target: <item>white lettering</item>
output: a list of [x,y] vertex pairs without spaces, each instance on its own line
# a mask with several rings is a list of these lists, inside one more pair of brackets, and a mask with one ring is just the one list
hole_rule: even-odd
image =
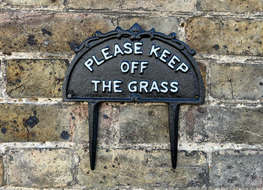
[[120,90],[119,87],[120,89],[120,84],[123,82],[119,80],[115,80],[114,82],[113,80],[113,92],[118,93],[122,92],[121,88]]
[[92,57],[98,66],[101,65],[104,61],[104,59],[103,59],[99,61],[97,60],[96,56],[93,55]]
[[131,86],[133,85],[137,85],[137,81],[131,81],[130,83],[129,81],[128,88],[130,92],[137,92],[137,86]]
[[144,81],[133,81],[129,82],[128,87],[129,92],[149,93],[151,93],[155,91],[158,93],[160,92],[162,93],[166,93],[171,92],[173,93],[178,92],[178,82],[174,81],[170,82],[172,83],[165,81],[161,81],[159,84],[158,81],[154,81],[150,82],[146,80]]
[[134,73],[135,69],[138,69],[138,66],[136,66],[140,63],[138,62],[133,61],[132,63],[131,61],[131,73]]
[[122,62],[121,65],[121,72],[126,73],[129,71],[130,67],[128,62]]
[[[143,54],[143,42],[124,42],[126,43],[119,45],[121,44],[117,43],[112,47],[112,53],[110,50],[110,46],[105,47],[101,49],[101,52],[103,56],[98,59],[96,55],[93,55],[84,62],[84,66],[90,71],[93,72],[94,70],[94,64],[98,65],[99,66],[106,62],[108,60],[114,57],[117,57],[119,54],[124,55],[128,55],[134,53],[135,55],[142,54]],[[162,47],[154,44],[152,44],[150,48],[149,55],[158,59],[162,62],[166,64],[171,69],[176,71],[174,72],[182,71],[180,72],[186,73],[190,68],[189,64],[181,61],[179,56],[171,53],[168,49],[162,49]],[[126,73],[130,72],[131,73],[140,72],[138,73],[143,74],[147,68],[149,64],[149,62],[145,61],[123,61],[120,66],[120,68],[121,72]]]
[[97,92],[98,90],[98,84],[102,81],[98,80],[94,80],[90,81],[94,84],[94,91]]
[[101,51],[105,59],[106,60],[107,60],[113,57],[113,55],[112,55],[107,51],[109,51],[109,47],[108,47],[101,49]]
[[159,90],[163,93],[167,93],[168,91],[168,86],[167,88],[168,82],[164,81],[162,82],[161,83],[161,87],[164,89]]
[[123,55],[124,53],[121,48],[120,48],[118,44],[115,44],[114,49],[115,49],[114,54],[114,56],[117,56],[119,53]]
[[107,85],[106,81],[102,81],[102,91],[105,92],[106,92],[106,90],[107,88],[110,93],[111,91],[111,82],[113,81],[109,81]]
[[93,61],[90,57],[84,64],[92,73],[93,69],[91,66],[93,65]]
[[177,88],[178,82],[174,82],[176,81],[172,82],[171,81],[170,87],[171,87],[170,91],[174,93],[178,91],[178,86]]
[[159,92],[159,89],[156,81],[153,81],[152,85],[149,91],[152,92],[153,90],[157,90],[155,91]]
[[131,45],[132,47],[132,44],[128,42],[125,42],[127,43],[123,43],[125,44],[123,45],[126,50],[124,50],[124,53],[127,54],[131,54],[133,50],[132,51]]
[[140,42],[135,42],[134,45],[134,54],[142,54],[143,53],[141,49],[141,46],[144,45]]
[[147,68],[148,62],[144,61],[141,62],[140,72],[141,74],[145,71],[142,71]]
[[162,48],[160,47],[155,47],[155,45],[152,45],[149,55],[150,56],[152,56],[153,53],[157,59],[158,57],[157,51],[158,51]]
[[190,69],[189,68],[185,63],[183,63],[175,70],[178,71],[180,70],[185,73],[186,72]]
[[168,51],[169,50],[164,49],[160,57],[160,60],[164,62],[165,64],[166,62],[167,55],[168,55],[172,54]]
[[132,61],[131,64],[129,62],[123,61],[120,66],[121,72],[126,73],[130,71],[131,73],[135,73],[136,72],[134,71],[139,69],[141,74],[142,74],[147,67],[148,63],[149,62],[144,61],[140,62],[136,61]]
[[148,92],[147,88],[148,86],[148,82],[146,81],[140,81],[139,92],[143,92],[143,90],[147,93]]
[[177,63],[175,62],[176,60],[179,64],[180,62],[179,58],[175,55],[170,59],[170,60],[168,64],[169,67],[173,69],[174,69],[174,65]]

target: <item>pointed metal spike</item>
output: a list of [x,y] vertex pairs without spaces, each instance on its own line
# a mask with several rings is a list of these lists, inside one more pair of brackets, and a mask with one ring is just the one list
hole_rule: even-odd
[[93,102],[88,104],[89,112],[89,148],[90,164],[91,170],[93,170],[95,169],[96,157],[97,141],[98,125],[99,103],[97,102]]
[[177,160],[178,144],[178,129],[179,111],[179,105],[177,104],[169,104],[169,129],[170,139],[171,153],[171,157],[172,165],[173,169],[176,169],[177,164]]

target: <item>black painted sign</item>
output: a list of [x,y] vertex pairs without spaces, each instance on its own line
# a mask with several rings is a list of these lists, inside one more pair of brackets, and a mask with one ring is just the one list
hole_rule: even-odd
[[139,102],[162,102],[169,103],[170,135],[173,168],[176,168],[176,162],[179,104],[200,104],[204,102],[204,87],[201,75],[197,65],[193,57],[195,51],[190,49],[185,43],[177,39],[175,33],[167,35],[157,32],[153,29],[149,31],[144,31],[138,24],[134,24],[129,30],[124,30],[118,27],[113,31],[104,34],[100,32],[96,32],[94,37],[89,38],[82,43],[79,47],[75,49],[76,55],[69,67],[65,77],[63,89],[63,97],[64,101],[89,101],[90,146],[91,168],[95,169],[95,164],[98,122],[98,103],[104,101]]

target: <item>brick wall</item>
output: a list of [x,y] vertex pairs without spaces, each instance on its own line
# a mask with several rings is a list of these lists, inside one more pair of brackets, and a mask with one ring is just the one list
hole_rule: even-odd
[[[204,0],[154,0],[150,1],[106,0],[97,1],[93,0],[1,0],[0,5],[0,122],[0,189],[73,189],[200,189],[232,188],[241,189],[263,188],[263,53],[263,0],[224,0],[220,1]],[[102,103],[100,109],[98,146],[96,170],[90,171],[88,152],[88,108],[86,103],[63,103],[61,90],[64,74],[74,55],[73,49],[96,31],[107,32],[118,26],[128,30],[136,21],[147,31],[153,27],[158,31],[168,34],[175,31],[179,39],[188,43],[191,48],[197,51],[195,58],[199,64],[205,82],[206,92],[206,103],[201,106],[181,106],[180,117],[178,168],[175,170],[171,169],[168,126],[168,107],[164,104],[138,104]]]

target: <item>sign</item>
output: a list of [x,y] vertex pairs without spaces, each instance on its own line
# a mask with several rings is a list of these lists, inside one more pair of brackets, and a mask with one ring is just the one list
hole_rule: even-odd
[[104,34],[100,32],[96,32],[94,37],[89,38],[82,43],[79,47],[75,49],[76,54],[66,73],[63,89],[63,101],[89,101],[89,132],[91,170],[95,168],[97,138],[98,124],[98,115],[99,103],[103,101],[126,102],[164,102],[169,104],[170,132],[170,136],[172,159],[172,167],[176,168],[179,104],[200,104],[204,102],[204,87],[201,75],[197,65],[193,57],[195,51],[190,49],[185,43],[177,39],[175,33],[167,35],[157,32],[153,29],[149,31],[145,31],[136,23],[128,30],[124,30],[118,27],[113,31]]

